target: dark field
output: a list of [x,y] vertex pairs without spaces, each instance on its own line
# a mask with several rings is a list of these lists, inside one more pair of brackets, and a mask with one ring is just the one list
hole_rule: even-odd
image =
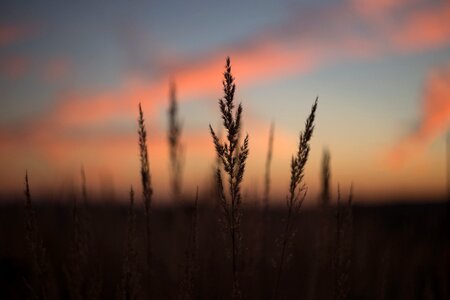
[[[343,237],[339,242],[336,230],[338,226],[335,206],[324,209],[303,207],[297,219],[298,227],[282,279],[278,299],[449,299],[449,269],[450,253],[448,207],[445,200],[425,204],[410,204],[379,206],[361,206],[355,203]],[[229,239],[224,238],[219,219],[222,213],[213,203],[207,203],[206,199],[199,199],[197,219],[197,242],[195,247],[188,247],[194,206],[153,207],[151,220],[153,252],[151,278],[146,274],[144,220],[140,197],[136,197],[137,259],[137,271],[140,275],[137,298],[166,299],[183,298],[181,285],[188,261],[186,253],[194,253],[192,273],[192,299],[230,299],[231,269],[227,252]],[[82,206],[88,237],[88,268],[82,271],[83,278],[98,283],[96,289],[101,299],[114,299],[119,297],[127,236],[127,205],[106,204]],[[270,299],[274,288],[275,274],[273,264],[279,252],[279,242],[286,211],[284,207],[272,207],[263,219],[263,208],[246,206],[242,212],[242,237],[241,286],[243,299]],[[36,282],[32,275],[31,260],[25,236],[25,204],[21,203],[0,206],[0,299],[33,299],[33,287]],[[73,229],[73,206],[66,204],[37,205],[35,200],[34,208],[47,257],[49,298],[71,299],[67,273],[75,264],[70,258]],[[342,264],[336,263],[338,255],[344,259]],[[342,245],[350,245],[347,253]]]

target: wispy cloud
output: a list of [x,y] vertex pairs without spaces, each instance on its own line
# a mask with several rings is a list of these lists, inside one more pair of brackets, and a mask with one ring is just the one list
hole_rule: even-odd
[[422,100],[421,115],[418,126],[415,130],[400,140],[388,153],[388,162],[394,167],[401,167],[416,155],[420,153],[425,147],[437,137],[442,135],[449,129],[450,123],[450,63],[445,67],[436,69],[431,71],[427,80]]
[[27,57],[19,55],[13,55],[11,56],[7,56],[0,59],[0,74],[4,77],[9,79],[16,80],[24,76],[29,69],[30,65],[30,61]]
[[[12,130],[3,127],[0,144],[10,144],[9,150],[14,148],[15,143],[48,144],[50,153],[67,156],[75,144],[60,136],[71,136],[71,132],[84,128],[91,128],[120,118],[135,119],[137,103],[142,102],[148,118],[152,119],[157,111],[167,103],[168,77],[175,77],[182,101],[206,95],[215,97],[221,89],[221,76],[225,56],[230,55],[239,85],[249,85],[312,71],[345,60],[351,61],[374,58],[389,54],[415,53],[450,45],[450,3],[446,1],[429,2],[418,0],[370,0],[358,1],[354,0],[339,4],[301,12],[293,10],[292,16],[282,23],[259,31],[250,36],[215,49],[198,57],[178,57],[171,65],[155,76],[146,77],[132,69],[124,77],[120,85],[103,91],[67,90],[57,95],[52,108],[31,120],[19,124],[22,133],[20,141],[12,138]],[[400,144],[392,156],[394,160],[413,145],[428,141],[437,135],[448,120],[448,99],[441,95],[449,95],[449,77],[440,72],[430,76],[424,103],[424,116],[419,130]],[[0,27],[0,46],[8,45],[27,37],[31,33],[23,28]],[[68,73],[73,66],[65,60],[53,61],[44,72],[48,79],[56,79]],[[24,71],[18,60],[15,68],[10,66],[10,75],[21,75]],[[76,143],[84,143],[82,135]],[[85,141],[89,140],[91,136],[85,136]],[[93,143],[86,143],[87,147]]]
[[53,82],[63,79],[71,73],[73,66],[71,61],[67,58],[63,57],[55,57],[46,62],[42,69],[43,69],[41,76],[44,80],[48,81]]
[[35,35],[37,32],[36,26],[33,26],[29,24],[0,24],[0,48],[5,47],[10,45],[27,39]]

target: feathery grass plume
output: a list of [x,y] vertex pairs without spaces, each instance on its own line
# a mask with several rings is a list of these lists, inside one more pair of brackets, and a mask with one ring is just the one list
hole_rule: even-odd
[[349,299],[351,290],[350,274],[351,268],[351,260],[353,239],[353,216],[352,209],[353,189],[353,185],[351,185],[348,201],[346,206],[341,206],[341,200],[340,189],[338,185],[338,189],[336,215],[335,246],[333,258],[334,278],[334,299]]
[[46,255],[46,251],[38,226],[36,218],[36,214],[33,208],[28,177],[28,172],[25,173],[25,188],[24,192],[26,200],[25,207],[25,225],[26,239],[31,257],[32,268],[33,272],[33,284],[26,283],[30,289],[30,291],[36,299],[49,299],[49,282],[47,260]]
[[147,140],[147,132],[145,128],[144,118],[144,114],[142,110],[141,104],[139,102],[139,117],[138,121],[139,147],[139,151],[141,166],[141,172],[142,194],[144,203],[145,219],[145,226],[147,241],[147,260],[148,270],[150,273],[151,251],[151,239],[150,216],[150,210],[152,199],[153,191],[151,181],[150,168],[150,164],[148,159]]
[[176,87],[174,82],[171,82],[170,87],[169,99],[170,103],[168,111],[168,118],[169,122],[168,135],[169,149],[171,172],[171,182],[174,195],[177,200],[180,195],[182,180],[183,158],[183,148],[180,142],[180,138],[182,129],[181,123],[179,119],[178,112],[178,106],[176,96]]
[[125,249],[125,258],[123,264],[123,270],[121,284],[121,293],[120,298],[126,300],[140,299],[140,286],[139,282],[140,278],[138,270],[137,247],[137,238],[136,219],[136,215],[134,205],[134,195],[133,186],[130,189],[130,200],[128,212],[127,235],[127,239]]
[[195,276],[199,268],[198,263],[198,200],[198,186],[197,186],[195,203],[191,218],[191,222],[189,230],[188,241],[185,254],[186,258],[184,272],[184,276],[181,282],[180,287],[178,298],[183,300],[196,299],[195,290]]
[[210,130],[217,155],[220,160],[228,179],[229,191],[229,201],[225,194],[220,167],[216,171],[216,178],[219,195],[219,201],[224,214],[224,229],[229,235],[231,243],[232,277],[232,299],[238,299],[242,298],[239,282],[241,251],[241,216],[242,212],[241,207],[241,191],[240,187],[242,182],[245,169],[245,164],[249,151],[247,134],[243,142],[240,146],[239,139],[241,124],[242,105],[240,103],[235,111],[234,99],[235,87],[234,79],[231,73],[231,67],[230,58],[227,56],[223,82],[224,98],[218,99],[224,127],[227,133],[227,141],[221,142],[210,125]]
[[324,149],[323,153],[322,162],[322,171],[321,175],[322,189],[322,205],[326,207],[329,203],[330,199],[330,178],[331,174],[330,167],[330,153],[328,149]]
[[[141,170],[140,168],[143,197],[145,218],[146,238],[146,249],[147,271],[150,282],[151,278],[151,262],[152,258],[151,239],[151,228],[150,224],[151,212],[151,204],[152,196],[153,192],[151,182],[150,166],[149,165],[147,145],[147,134],[145,126],[142,108],[139,102],[139,109],[138,130],[139,140],[140,158]],[[149,281],[148,286],[150,292],[150,283]]]
[[284,231],[281,237],[281,249],[277,264],[275,287],[273,295],[273,299],[276,299],[278,295],[280,283],[283,273],[285,265],[294,235],[296,230],[294,221],[300,210],[302,204],[306,196],[307,189],[303,181],[305,165],[308,159],[310,149],[310,145],[309,143],[313,133],[315,114],[318,102],[318,97],[317,97],[312,107],[311,112],[305,123],[305,128],[303,132],[300,132],[298,150],[296,155],[292,157],[291,164],[291,176],[289,190],[289,194],[287,197],[287,203],[288,213],[285,220]]

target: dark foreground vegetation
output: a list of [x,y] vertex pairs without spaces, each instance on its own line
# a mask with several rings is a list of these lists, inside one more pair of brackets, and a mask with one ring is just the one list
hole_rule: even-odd
[[[348,299],[449,299],[449,249],[447,205],[442,203],[380,206],[364,206],[354,205],[350,251],[347,257],[348,269],[337,266],[334,262],[338,254],[336,206],[326,210],[304,207],[298,219],[298,228],[280,285],[279,297],[289,299],[336,299],[335,289],[344,283]],[[219,208],[208,203],[209,199],[199,199],[197,219],[197,239],[195,247],[189,247],[189,242],[194,206],[154,207],[152,215],[153,253],[150,292],[146,287],[145,235],[144,212],[140,206],[136,212],[136,237],[137,263],[135,273],[140,274],[136,298],[161,299],[178,299],[183,297],[189,251],[196,254],[192,257],[191,299],[229,299],[231,290],[232,274],[229,263],[227,240],[220,235]],[[99,299],[120,299],[128,233],[128,207],[124,205],[103,204],[89,206],[85,209],[89,238],[88,267],[81,272],[83,278],[92,283]],[[246,299],[271,299],[276,277],[274,263],[278,254],[278,239],[283,229],[281,219],[285,217],[285,208],[271,208],[265,221],[262,217],[262,208],[248,207],[243,211],[242,232],[243,240],[241,285],[242,297]],[[74,228],[73,205],[61,204],[38,205],[35,210],[46,253],[48,272],[45,284],[49,286],[48,299],[69,299],[71,295],[68,270],[74,270],[80,262],[71,259]],[[32,262],[27,245],[25,226],[24,204],[11,204],[0,207],[0,299],[33,299],[30,289],[34,280]]]

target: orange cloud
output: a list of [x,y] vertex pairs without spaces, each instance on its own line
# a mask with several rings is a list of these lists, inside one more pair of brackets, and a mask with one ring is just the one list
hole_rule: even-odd
[[350,2],[353,7],[361,14],[367,16],[378,16],[390,13],[406,6],[412,3],[416,3],[421,0],[351,0]]
[[397,167],[401,166],[418,153],[435,138],[443,134],[449,129],[450,123],[450,64],[445,68],[432,71],[428,77],[422,102],[422,115],[417,129],[409,135],[402,139],[388,154],[388,161],[392,166]]
[[[329,61],[339,60],[343,57],[350,59],[357,57],[367,58],[388,51],[370,38],[351,32],[341,32],[342,36],[337,41],[325,39],[312,41],[303,39],[302,35],[296,35],[286,44],[283,38],[273,32],[257,35],[256,39],[245,42],[243,46],[215,52],[199,61],[187,62],[172,70],[172,74],[161,74],[159,78],[150,80],[135,78],[133,74],[124,79],[124,83],[116,89],[104,92],[88,92],[70,91],[63,94],[57,99],[55,108],[42,118],[42,122],[56,123],[60,126],[71,125],[92,125],[116,118],[133,116],[136,105],[141,100],[149,116],[167,102],[167,83],[169,75],[173,76],[177,83],[180,102],[193,97],[220,95],[224,57],[229,54],[232,58],[233,68],[236,75],[238,84],[250,84],[315,69]],[[436,46],[450,41],[450,27],[446,18],[450,11],[448,3],[425,11],[414,10],[402,19],[402,26],[397,27],[391,24],[378,30],[389,32],[388,38],[392,39],[394,46],[405,51]],[[353,9],[363,15],[363,10],[376,11],[378,15],[387,14],[400,7],[407,6],[416,1],[366,0],[362,2],[352,0]],[[48,72],[49,77],[57,77],[66,71],[68,62],[64,61],[54,61]],[[330,15],[329,21],[331,25],[341,21],[342,15],[337,16]]]
[[450,43],[450,4],[447,0],[437,5],[413,11],[392,30],[389,35],[394,46],[404,51],[422,50],[423,49],[435,48]]
[[[156,111],[167,103],[168,91],[168,84],[166,80],[162,79],[147,81],[130,77],[117,90],[100,92],[64,92],[58,96],[55,106],[46,114],[29,124],[30,129],[42,128],[43,132],[57,129],[61,130],[92,126],[120,118],[134,118],[138,102],[142,102],[147,115],[151,118]],[[305,71],[312,67],[317,60],[310,52],[298,53],[284,51],[275,47],[266,46],[248,51],[233,51],[233,71],[237,76],[237,81],[239,85],[265,80],[291,72],[298,72]],[[177,70],[175,75],[180,102],[195,96],[202,96],[215,94],[220,95],[223,66],[225,55],[219,55],[209,60]]]
[[[73,133],[82,129],[91,133],[96,126],[120,119],[135,120],[137,103],[142,101],[149,125],[158,110],[167,104],[169,75],[173,76],[177,83],[180,102],[194,97],[209,96],[213,102],[220,96],[224,57],[230,55],[238,86],[247,85],[296,73],[309,72],[327,63],[345,59],[366,58],[394,51],[408,52],[442,46],[450,41],[449,28],[449,6],[447,2],[424,10],[412,8],[397,22],[384,22],[386,16],[404,6],[409,7],[414,1],[374,0],[352,1],[349,8],[357,15],[346,16],[346,25],[355,23],[371,12],[373,18],[383,21],[371,23],[378,39],[356,33],[345,26],[339,26],[344,16],[327,12],[327,26],[339,28],[336,35],[331,38],[302,32],[301,23],[290,24],[291,32],[276,31],[261,32],[256,39],[249,38],[244,44],[213,52],[199,60],[187,61],[172,70],[172,74],[163,74],[153,79],[136,78],[134,74],[129,74],[118,87],[105,91],[66,91],[57,96],[54,107],[49,111],[23,125],[19,138],[14,138],[17,132],[7,134],[1,139],[2,147],[6,142],[10,151],[22,147],[38,148],[51,164],[54,157],[62,163],[72,155],[72,160],[82,159],[76,151],[82,151],[86,157],[103,157],[96,163],[116,164],[120,155],[135,158],[134,138],[122,137],[125,142],[98,134],[85,134],[75,139]],[[448,96],[442,105],[439,95],[448,95],[448,76],[440,74],[431,76],[424,101],[424,114],[420,129],[397,146],[391,157],[394,162],[398,162],[414,148],[437,135],[444,123],[448,121]],[[70,63],[62,60],[52,62],[45,72],[49,79],[56,79],[70,71]],[[164,137],[150,142],[159,165],[164,154]],[[19,39],[19,35],[0,33],[0,45],[5,45]],[[192,147],[199,150],[210,149],[210,137],[206,135]],[[306,29],[316,32],[313,26]],[[313,20],[323,20],[320,15]],[[20,74],[20,67],[15,74]],[[267,144],[264,138],[262,145]]]

